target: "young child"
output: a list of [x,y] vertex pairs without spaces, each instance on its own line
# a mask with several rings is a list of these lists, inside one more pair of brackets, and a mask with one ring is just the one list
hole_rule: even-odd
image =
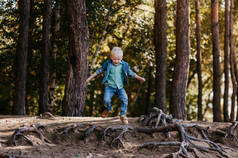
[[110,59],[105,61],[102,66],[101,68],[97,69],[95,73],[92,74],[85,82],[89,83],[91,79],[98,75],[99,75],[105,71],[106,71],[106,74],[101,83],[106,85],[104,93],[104,98],[103,102],[107,109],[103,111],[102,116],[103,118],[107,117],[110,112],[112,111],[111,100],[114,94],[116,94],[119,99],[120,99],[121,103],[120,119],[123,124],[128,124],[128,121],[126,116],[128,101],[128,97],[124,88],[123,89],[124,84],[128,86],[128,76],[130,76],[139,80],[143,83],[144,81],[145,83],[145,78],[139,76],[131,70],[128,63],[122,60],[123,56],[123,52],[121,48],[119,47],[114,47],[111,52],[110,57]]

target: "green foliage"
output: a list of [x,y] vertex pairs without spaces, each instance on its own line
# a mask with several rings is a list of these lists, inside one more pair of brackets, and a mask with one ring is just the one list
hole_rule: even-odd
[[[145,113],[147,109],[154,106],[155,94],[155,59],[153,42],[154,12],[154,1],[148,0],[122,0],[118,1],[104,0],[86,0],[88,26],[89,30],[89,43],[90,47],[89,54],[89,65],[90,69],[95,55],[95,64],[92,68],[92,73],[101,66],[104,60],[108,59],[112,47],[117,46],[122,47],[124,54],[123,59],[129,63],[133,71],[147,79],[151,78],[151,88],[149,100],[147,100],[148,86],[148,81],[141,85],[136,79],[130,79],[129,87],[125,87],[129,98],[128,116],[138,116]],[[11,109],[13,105],[15,76],[14,69],[16,46],[19,33],[19,15],[17,1],[10,0],[0,1],[0,10],[1,14],[0,19],[0,62],[0,114],[11,114]],[[56,60],[51,57],[50,64],[50,76],[55,70],[56,76],[55,102],[53,110],[54,113],[60,115],[62,111],[62,103],[66,81],[68,48],[69,43],[68,36],[69,31],[66,10],[66,0],[52,0],[52,7],[51,38],[51,45],[56,44],[58,48]],[[38,110],[39,86],[39,65],[41,57],[42,37],[43,0],[32,1],[31,8],[29,35],[29,46],[27,76],[27,94],[26,98],[27,104],[27,113],[31,115],[36,115]],[[212,98],[212,53],[211,32],[210,1],[201,0],[201,7],[200,11],[201,19],[201,39],[203,94],[203,108],[206,119],[209,119],[212,108],[211,104]],[[195,10],[195,2],[191,0],[190,5],[190,48],[191,56],[189,78],[191,79],[187,92],[186,107],[188,119],[196,119],[198,84],[197,85],[196,65]],[[174,69],[176,53],[176,37],[175,33],[176,13],[176,0],[167,1],[167,36],[168,40],[167,55],[167,104],[169,101],[169,95],[172,90],[171,87],[172,76]],[[90,82],[87,93],[84,115],[89,116],[100,116],[103,109],[103,93],[104,87],[101,83],[103,75]],[[224,21],[224,2],[220,0],[219,15],[220,39],[220,46],[221,62],[223,62]],[[59,32],[55,32],[55,7],[60,4],[60,28]],[[113,99],[114,116],[118,114],[120,110],[120,101],[117,99]],[[237,19],[238,2],[234,0],[234,19]],[[104,31],[106,31],[105,37],[100,47],[98,54],[95,54]],[[237,44],[237,34],[238,28],[234,27],[234,40]],[[153,71],[148,73],[151,66]]]

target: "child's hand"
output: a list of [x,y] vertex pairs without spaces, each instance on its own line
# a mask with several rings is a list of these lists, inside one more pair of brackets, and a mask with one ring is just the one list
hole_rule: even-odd
[[90,81],[90,78],[89,77],[86,81],[87,85]]
[[146,81],[145,78],[141,77],[137,75],[135,75],[136,80],[137,79],[142,83]]
[[139,79],[141,83],[143,83],[147,80],[145,78],[141,77],[139,78],[141,79]]
[[94,73],[88,78],[87,77],[86,83],[88,84],[96,75],[97,77],[97,73],[96,72]]

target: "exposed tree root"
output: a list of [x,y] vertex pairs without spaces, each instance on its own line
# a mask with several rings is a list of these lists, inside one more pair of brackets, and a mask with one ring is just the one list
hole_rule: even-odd
[[103,136],[105,142],[106,140],[107,139],[105,138],[110,137],[110,145],[111,147],[115,145],[115,146],[120,147],[118,146],[124,147],[123,142],[122,140],[127,132],[131,132],[133,129],[133,127],[126,125],[122,125],[120,126],[116,126],[114,127],[110,126],[104,130],[104,133]]
[[73,131],[77,128],[85,127],[89,125],[87,124],[73,124],[73,125],[60,129],[61,132],[59,132],[59,136],[64,135],[68,135],[69,133],[69,131]]
[[12,154],[8,154],[0,153],[0,158],[33,158],[33,156],[23,155]]
[[[155,110],[160,112],[156,114],[158,118],[156,123],[155,128],[136,128],[137,132],[142,132],[147,134],[151,134],[157,132],[163,132],[178,131],[180,135],[180,138],[181,142],[171,141],[173,142],[152,142],[146,143],[140,146],[140,148],[150,148],[154,149],[158,147],[159,146],[178,146],[180,147],[178,152],[174,153],[171,154],[172,157],[178,157],[180,156],[189,158],[188,150],[194,153],[197,158],[198,156],[196,152],[195,153],[195,149],[196,149],[202,152],[215,151],[217,152],[224,157],[228,158],[227,154],[225,152],[225,148],[224,148],[220,145],[214,142],[209,140],[207,134],[206,135],[208,129],[197,125],[195,124],[185,124],[176,120],[172,120],[170,116],[169,119],[171,123],[172,121],[172,124],[166,125],[158,127],[158,121],[163,114],[164,116],[164,120],[169,118],[160,110]],[[187,134],[186,130],[184,130],[189,128],[196,128],[201,134],[203,138],[197,138]],[[154,111],[150,114],[151,118],[146,120],[151,120],[155,118],[155,111]],[[195,142],[199,142],[204,144],[203,146],[195,144]],[[149,126],[148,122],[150,121],[146,121]]]
[[[159,125],[163,125],[165,126],[167,125],[167,121],[165,120],[172,121],[173,117],[172,119],[172,115],[168,115],[163,112],[162,110],[157,108],[158,107],[153,107],[152,112],[148,115],[142,115],[142,124],[145,126],[149,126],[154,127],[152,126],[155,125],[154,126],[156,129]],[[153,123],[154,123],[156,124],[154,124]]]
[[24,155],[10,154],[1,154],[0,152],[0,158],[33,158],[33,156]]
[[228,129],[226,134],[225,137],[226,138],[234,138],[237,142],[238,140],[238,139],[236,135],[235,134],[235,129],[237,128],[238,124],[238,122],[233,122],[233,123],[229,129]]
[[41,114],[36,118],[42,119],[46,119],[55,120],[55,117],[53,116],[54,115],[49,112],[46,112]]
[[[87,128],[82,137],[82,138],[84,141],[85,144],[87,141],[87,137],[89,137],[93,132],[97,132],[96,129],[97,126],[96,125],[92,125],[88,128]],[[97,135],[97,137],[98,137],[98,136]]]
[[33,145],[33,143],[29,137],[28,138],[27,134],[33,132],[37,134],[41,140],[45,142],[50,143],[50,141],[46,138],[45,138],[39,129],[42,128],[43,128],[45,127],[39,124],[34,124],[36,125],[31,125],[30,127],[26,127],[24,126],[19,128],[15,131],[11,137],[7,142],[8,145],[12,145],[16,146],[18,144],[16,143],[18,139],[23,138],[28,144]]
[[[235,131],[238,125],[238,122],[234,122],[227,132],[226,134],[223,129],[219,130],[215,129],[212,133],[210,127],[203,127],[198,125],[194,123],[186,123],[180,120],[173,119],[171,115],[167,115],[161,110],[154,107],[152,113],[144,117],[143,115],[142,124],[148,127],[134,127],[126,125],[103,127],[95,125],[89,124],[73,124],[67,127],[62,128],[57,130],[52,136],[56,136],[56,140],[65,140],[70,141],[76,138],[80,140],[73,143],[79,143],[82,139],[85,143],[89,142],[94,141],[96,136],[98,143],[102,143],[98,140],[103,140],[111,147],[116,147],[125,148],[125,137],[128,132],[132,136],[136,133],[154,134],[155,133],[165,133],[169,139],[164,141],[158,142],[155,141],[142,144],[139,148],[157,149],[162,146],[171,147],[176,147],[176,152],[172,153],[169,153],[169,157],[177,158],[182,157],[187,157],[185,158],[194,157],[199,158],[200,152],[216,152],[217,157],[223,157],[228,158],[228,154],[226,153],[226,149],[233,150],[233,149],[223,146],[213,141],[212,135],[217,135],[217,131],[220,136],[228,138],[229,137],[234,138],[237,142],[237,132]],[[28,127],[23,126],[23,127],[18,128],[7,142],[6,141],[7,145],[19,145],[23,143],[22,141],[28,144],[33,145],[32,140],[28,137],[30,133],[36,133],[39,138],[46,143],[50,143],[50,141],[45,138],[40,129],[45,127],[39,124],[35,124]],[[171,134],[174,134],[177,133],[179,138],[171,139]]]
[[58,139],[62,137],[63,136],[68,136],[70,131],[75,132],[76,128],[81,134],[79,134],[79,139],[84,141],[84,143],[86,143],[88,138],[94,133],[96,135],[97,139],[98,140],[102,140],[102,130],[100,128],[102,127],[97,127],[96,125],[84,124],[74,124],[68,127],[66,127],[62,129],[60,129],[61,133],[60,131],[56,136]]
[[[172,122],[173,120],[173,119],[172,115],[168,115],[163,112],[162,110],[157,108],[158,107],[154,107],[153,106],[152,111],[149,115],[142,116],[142,125],[146,126],[155,127],[153,128],[158,128],[158,126],[164,126],[166,127],[168,123],[166,122]],[[168,137],[172,137],[170,135],[170,132],[167,132]]]

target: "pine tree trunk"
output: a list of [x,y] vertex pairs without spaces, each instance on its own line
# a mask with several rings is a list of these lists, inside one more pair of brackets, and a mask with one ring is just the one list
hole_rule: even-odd
[[39,112],[40,114],[48,111],[48,101],[49,95],[48,96],[49,77],[49,64],[50,46],[50,35],[51,17],[51,11],[52,13],[51,4],[51,0],[44,0],[44,4],[43,23],[43,45],[41,63],[40,84],[39,104]]
[[[60,29],[60,7],[59,3],[56,3],[56,6],[54,12],[54,16],[55,20],[54,18],[55,23],[54,32],[55,36],[54,34],[54,40],[52,54],[52,58],[54,62],[53,63],[57,62],[56,61],[56,57],[58,49],[58,44],[57,46],[58,40],[58,36],[57,36]],[[50,78],[50,82],[49,95],[49,108],[48,110],[52,113],[53,113],[54,99],[55,90],[56,76],[56,71],[54,67],[52,74]]]
[[189,68],[189,56],[190,52],[189,33],[189,1],[187,0],[180,0],[178,1],[177,2],[177,8],[176,29],[176,52],[175,67],[173,75],[172,87],[170,103],[170,111],[172,115],[176,118],[181,119],[185,119],[186,117],[185,111],[186,95],[186,90],[188,78]]
[[86,17],[86,0],[67,0],[67,11],[69,22],[69,47],[68,68],[67,81],[65,89],[65,93],[63,103],[63,114],[69,116],[82,116],[84,110],[86,93],[86,81],[88,69],[88,62],[87,58],[88,50],[88,29]]
[[201,34],[200,27],[201,29],[200,20],[200,0],[196,0],[195,4],[196,12],[196,32],[197,48],[197,53],[196,57],[197,59],[197,66],[198,82],[198,102],[197,100],[198,108],[198,120],[202,121],[203,120],[202,105],[202,91],[203,87],[202,83],[202,79],[201,62],[201,50],[200,52],[201,44]]
[[27,65],[28,45],[29,26],[30,10],[30,0],[21,0],[20,2],[19,0],[20,18],[20,26],[19,31],[20,31],[16,52],[16,67],[15,65],[16,72],[16,76],[15,89],[16,93],[15,97],[13,110],[13,114],[20,115],[24,115],[25,113],[26,90],[26,85]]
[[225,83],[224,96],[223,111],[224,121],[227,122],[229,121],[228,110],[228,103],[229,87],[229,65],[228,67],[229,61],[229,29],[229,0],[225,0],[225,26],[224,43],[224,69],[225,79]]
[[233,10],[234,4],[233,0],[230,0],[230,25],[229,30],[230,28],[229,32],[230,37],[229,35],[230,43],[230,69],[231,73],[232,87],[233,89],[231,101],[231,107],[230,120],[232,123],[235,119],[235,106],[237,94],[237,88],[236,71],[235,73],[236,69],[236,62],[234,50],[233,33]]
[[[234,4],[234,0],[230,0],[230,49],[231,49],[230,51],[233,55],[233,59],[232,59],[234,66],[233,65],[234,69],[235,86],[233,86],[234,100],[234,104],[237,103],[235,104],[237,105],[233,105],[237,107],[237,113],[238,111],[238,72],[236,56],[234,47],[233,36],[233,20]],[[235,114],[237,114],[236,117],[236,121],[238,121],[238,113]],[[235,103],[235,99],[236,97],[236,101]]]
[[34,25],[36,18],[33,14],[34,7],[35,5],[34,0],[30,0],[30,10],[29,25],[28,34],[29,32],[28,43],[28,48],[27,63],[28,67],[27,68],[27,73],[26,90],[26,101],[25,106],[26,110],[26,114],[29,115],[31,106],[30,107],[31,103],[30,103],[31,101],[33,92],[32,92],[34,80],[29,79],[27,79],[32,77],[31,70],[31,66],[29,65],[32,65],[33,51],[34,42],[36,42],[33,39],[33,32]]
[[211,13],[211,18],[212,32],[213,56],[213,96],[213,121],[220,122],[218,121],[222,121],[221,118],[221,114],[220,95],[220,61],[220,57],[219,38],[219,31],[218,12],[218,0],[212,0]]
[[167,64],[166,60],[167,52],[167,32],[166,34],[167,28],[167,20],[166,22],[167,17],[167,13],[166,0],[155,0],[155,11],[154,39],[155,50],[156,60],[156,95],[155,102],[156,106],[163,110],[165,113],[166,109],[166,70]]

